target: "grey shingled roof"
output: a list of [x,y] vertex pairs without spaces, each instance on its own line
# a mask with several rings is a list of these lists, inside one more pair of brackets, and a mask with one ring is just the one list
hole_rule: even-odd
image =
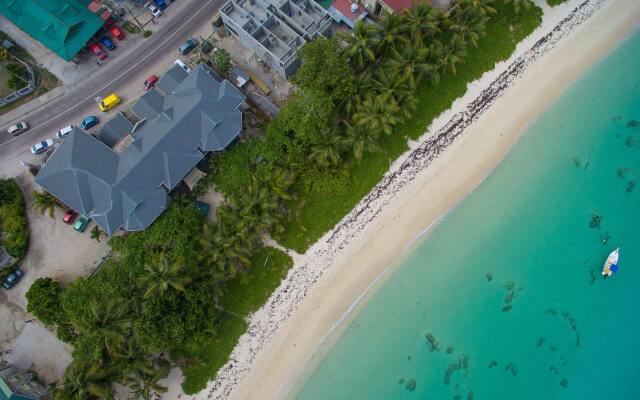
[[200,65],[179,84],[171,94],[165,96],[162,111],[136,132],[134,141],[119,154],[91,135],[77,128],[72,131],[47,161],[35,179],[39,185],[84,216],[92,218],[109,236],[120,228],[130,231],[144,230],[165,210],[169,202],[167,191],[174,188],[204,156],[205,152],[223,150],[242,130],[242,116],[239,108],[245,98],[229,81],[216,82],[207,66]]
[[151,119],[155,118],[158,114],[162,112],[164,100],[164,96],[154,89],[151,89],[141,96],[135,104],[130,108],[133,113],[140,119]]
[[170,93],[189,75],[186,71],[177,65],[174,64],[158,81],[155,86],[161,90],[165,95]]
[[122,113],[118,112],[115,117],[110,120],[103,125],[98,135],[98,138],[109,147],[113,148],[118,141],[125,136],[131,133],[133,129],[133,125]]

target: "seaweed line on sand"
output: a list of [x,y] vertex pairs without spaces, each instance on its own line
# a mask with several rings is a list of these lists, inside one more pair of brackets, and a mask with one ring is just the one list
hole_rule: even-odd
[[264,306],[249,319],[247,332],[241,336],[227,363],[218,371],[216,379],[194,398],[227,399],[239,382],[250,371],[258,353],[274,336],[276,332],[290,317],[315,283],[332,263],[338,251],[346,247],[371,221],[375,219],[402,189],[427,167],[471,125],[497,101],[505,92],[524,72],[528,66],[534,63],[553,48],[576,27],[588,19],[607,0],[586,0],[575,8],[548,33],[540,38],[535,44],[518,57],[476,98],[462,111],[457,113],[438,131],[428,136],[405,156],[397,168],[392,167],[366,197],[328,233],[308,250],[303,261],[292,269]]

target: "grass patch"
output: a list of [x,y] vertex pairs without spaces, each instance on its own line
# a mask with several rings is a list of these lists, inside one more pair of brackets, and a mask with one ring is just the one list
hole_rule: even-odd
[[11,37],[0,30],[0,42],[6,39],[10,41],[15,45],[11,48],[10,53],[31,65],[35,69],[36,83],[36,90],[27,96],[23,97],[18,100],[11,103],[0,108],[0,115],[4,114],[40,96],[50,90],[58,86],[60,82],[57,77],[47,70],[39,65],[35,59],[23,48],[17,44]]
[[0,179],[0,246],[5,247],[9,254],[19,260],[26,255],[29,244],[29,232],[24,197],[22,192],[14,179]]
[[561,4],[567,1],[568,0],[547,0],[547,3],[548,5],[553,7]]
[[222,286],[223,294],[221,301],[221,306],[227,313],[221,312],[218,332],[209,339],[198,344],[189,353],[197,356],[197,360],[182,367],[184,378],[182,386],[185,393],[194,394],[203,389],[209,381],[214,378],[217,372],[226,362],[241,335],[246,331],[247,327],[244,319],[263,305],[271,294],[278,286],[293,264],[292,259],[285,253],[277,249],[269,247],[263,247],[253,255],[251,265],[246,273],[239,275]]
[[385,138],[380,144],[380,152],[366,155],[360,164],[351,163],[345,166],[347,183],[336,190],[328,192],[312,192],[299,187],[297,200],[291,204],[292,215],[285,225],[285,233],[276,239],[283,245],[302,253],[349,212],[381,179],[388,169],[390,164],[407,149],[406,138],[419,138],[434,118],[442,112],[448,109],[454,101],[465,93],[468,83],[478,78],[485,72],[494,68],[497,62],[507,59],[514,51],[517,43],[527,36],[541,23],[542,11],[539,7],[532,7],[528,10],[523,10],[517,15],[513,12],[511,6],[498,2],[493,4],[499,13],[488,24],[487,33],[479,42],[479,47],[471,49],[465,63],[459,66],[456,73],[445,73],[438,84],[424,84],[419,87],[417,112],[411,120],[399,127],[393,135]]

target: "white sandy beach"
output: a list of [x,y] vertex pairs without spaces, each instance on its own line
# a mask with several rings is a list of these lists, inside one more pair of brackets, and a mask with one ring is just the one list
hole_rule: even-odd
[[[302,256],[295,257],[295,265],[265,306],[251,317],[249,330],[240,340],[229,361],[220,371],[216,380],[193,399],[283,399],[300,377],[311,356],[340,320],[349,314],[368,289],[375,289],[380,283],[372,284],[396,263],[404,248],[475,188],[497,165],[532,121],[575,79],[629,35],[640,21],[640,0],[570,0],[567,4],[553,9],[544,6],[545,15],[542,26],[518,46],[514,55],[470,86],[468,93],[435,121],[421,140],[413,143],[410,150],[396,161],[381,183],[345,218]],[[172,373],[171,389],[165,398],[177,398],[180,377]]]

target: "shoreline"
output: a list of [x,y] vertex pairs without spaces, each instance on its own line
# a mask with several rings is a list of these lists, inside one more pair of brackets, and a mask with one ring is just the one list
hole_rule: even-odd
[[416,236],[460,202],[490,174],[526,130],[528,125],[574,80],[624,39],[640,19],[640,4],[635,0],[576,0],[552,10],[546,7],[541,27],[519,44],[511,58],[468,85],[467,93],[434,121],[420,140],[410,143],[410,149],[394,162],[385,176],[355,208],[296,261],[295,265],[265,305],[250,318],[248,331],[240,339],[229,360],[208,387],[193,398],[283,398],[300,378],[307,363],[319,358],[314,350],[323,347],[324,338],[335,339],[340,328],[339,319],[348,320],[362,303],[389,274],[400,254],[424,240],[424,235]]

